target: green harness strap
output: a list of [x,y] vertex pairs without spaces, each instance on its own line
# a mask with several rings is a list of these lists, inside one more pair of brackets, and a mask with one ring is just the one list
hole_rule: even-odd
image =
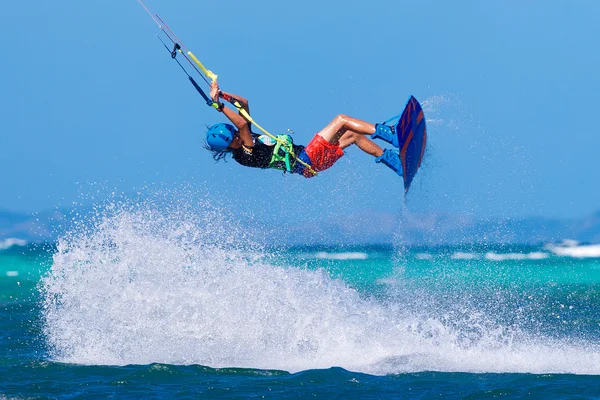
[[276,135],[277,140],[267,140],[271,138],[262,138],[263,134],[260,139],[264,143],[270,145],[272,142],[274,146],[272,157],[268,166],[270,168],[282,170],[289,172],[292,172],[292,166],[290,160],[290,155],[293,154],[293,139],[288,134]]

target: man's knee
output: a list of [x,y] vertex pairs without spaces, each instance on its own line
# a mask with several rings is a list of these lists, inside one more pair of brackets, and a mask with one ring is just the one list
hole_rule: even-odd
[[345,114],[340,114],[335,117],[335,122],[341,124],[345,124],[347,122],[348,118]]

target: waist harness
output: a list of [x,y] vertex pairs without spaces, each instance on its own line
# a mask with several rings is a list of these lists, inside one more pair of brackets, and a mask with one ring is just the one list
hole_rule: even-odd
[[295,163],[295,158],[293,150],[293,139],[288,134],[284,134],[278,135],[276,140],[266,135],[262,135],[257,138],[265,145],[274,146],[272,157],[269,163],[268,168],[283,170],[288,172],[292,172],[292,163]]

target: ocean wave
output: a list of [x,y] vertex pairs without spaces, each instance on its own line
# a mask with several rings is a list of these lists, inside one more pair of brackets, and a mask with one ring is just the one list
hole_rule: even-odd
[[548,258],[549,254],[545,252],[516,253],[501,253],[489,252],[484,255],[485,259],[493,261],[521,260],[540,260]]
[[472,260],[480,258],[480,254],[470,253],[460,252],[456,252],[451,255],[452,260],[453,259],[462,260]]
[[584,245],[580,245],[572,243],[572,244],[566,246],[564,245],[551,245],[547,247],[552,253],[558,256],[576,258],[580,259],[585,258],[600,258],[600,244]]
[[415,258],[419,260],[433,260],[434,256],[432,254],[426,253],[417,253],[416,255],[415,253]]
[[558,340],[524,332],[513,324],[502,325],[497,317],[461,295],[444,303],[444,307],[457,311],[440,310],[438,302],[447,298],[431,299],[432,294],[411,291],[405,296],[381,300],[361,294],[342,280],[334,279],[325,271],[292,266],[284,267],[270,265],[267,254],[257,244],[249,242],[249,233],[204,204],[202,213],[169,209],[166,213],[145,204],[114,208],[95,221],[79,224],[81,230],[67,234],[60,239],[50,272],[42,281],[44,332],[50,358],[60,362],[97,365],[151,364],[155,363],[286,370],[292,372],[338,366],[349,370],[375,374],[389,374],[430,370],[454,372],[496,372],[600,374],[600,348],[595,341]]
[[27,241],[22,239],[16,238],[6,238],[8,239],[0,240],[0,250],[5,250],[10,248],[14,246],[18,246],[23,247],[27,245],[28,243]]
[[359,252],[343,252],[339,253],[321,252],[317,252],[312,256],[317,259],[340,260],[365,260],[369,258],[369,256],[367,253]]

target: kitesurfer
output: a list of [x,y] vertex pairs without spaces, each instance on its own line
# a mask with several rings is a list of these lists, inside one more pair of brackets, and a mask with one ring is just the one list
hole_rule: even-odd
[[368,138],[388,138],[394,135],[393,127],[382,124],[373,124],[344,115],[339,115],[315,135],[307,146],[295,145],[289,135],[279,135],[274,139],[268,136],[255,134],[251,130],[249,121],[242,115],[224,106],[220,99],[228,101],[237,100],[243,109],[249,114],[248,100],[240,96],[221,91],[216,81],[211,84],[210,96],[217,105],[217,110],[223,113],[233,124],[219,123],[212,126],[207,130],[205,147],[212,152],[214,160],[218,161],[230,154],[236,162],[245,166],[257,168],[275,168],[302,175],[308,178],[315,176],[317,172],[326,170],[344,155],[344,148],[355,145],[364,152],[374,157],[376,162],[385,164],[402,177],[401,165],[398,152],[388,149],[384,149]]

